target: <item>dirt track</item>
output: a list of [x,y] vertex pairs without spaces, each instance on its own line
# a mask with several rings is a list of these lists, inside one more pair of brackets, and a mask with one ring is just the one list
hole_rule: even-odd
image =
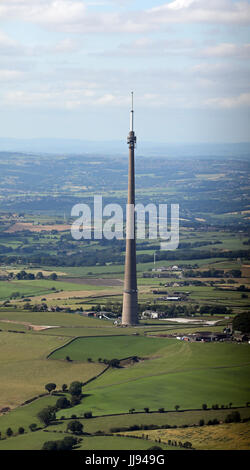
[[35,325],[31,324],[28,322],[18,321],[10,320],[6,320],[2,319],[1,322],[14,324],[18,324],[26,326],[29,328],[30,328],[35,331],[41,331],[47,329],[54,328],[58,328],[59,326],[40,325]]

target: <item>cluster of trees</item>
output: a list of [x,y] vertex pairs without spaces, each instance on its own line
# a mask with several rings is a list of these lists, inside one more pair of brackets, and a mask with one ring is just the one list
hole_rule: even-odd
[[[224,421],[226,423],[236,423],[241,422],[241,417],[239,412],[237,411],[232,411],[231,413],[227,415]],[[207,425],[215,425],[220,424],[220,421],[216,418],[212,420],[211,419],[207,421]],[[199,425],[204,427],[205,423],[204,418],[199,421]]]
[[72,432],[73,434],[80,435],[83,433],[83,425],[80,421],[76,420],[72,421],[70,421],[67,426],[66,431],[67,432]]
[[139,305],[139,313],[141,313],[145,310],[156,310],[159,314],[159,318],[172,317],[177,317],[181,315],[190,316],[190,315],[199,313],[201,315],[205,314],[213,316],[214,315],[227,315],[231,313],[231,309],[227,307],[218,305],[214,306],[205,305],[200,307],[196,304],[182,305],[175,304],[167,305],[156,303],[150,304]]
[[227,315],[231,313],[233,311],[229,308],[221,305],[218,305],[212,306],[206,305],[200,307],[200,311],[199,312],[201,315],[206,314],[213,316],[214,315]]
[[[33,423],[28,426],[31,432],[33,432],[39,429],[36,423]],[[7,427],[6,433],[5,433],[7,437],[10,437],[14,435],[14,433],[11,427],[9,427],[8,429]],[[18,429],[18,434],[21,435],[25,433],[25,430],[21,425]],[[0,431],[0,439],[2,438],[2,434]]]
[[[42,450],[72,450],[73,446],[77,444],[80,440],[72,436],[67,436],[62,440],[52,441],[48,441],[44,443]],[[55,419],[55,410],[52,409],[52,407],[48,407],[46,410],[42,410],[38,415],[39,419],[46,425],[50,424],[53,419]],[[75,435],[80,436],[83,434],[83,424],[78,420],[72,420],[67,425],[66,432],[70,432]],[[50,419],[45,421],[44,418],[47,417],[48,413],[50,413]],[[72,388],[72,390],[76,391],[76,388]],[[88,414],[90,413],[85,413]]]
[[[21,260],[23,264],[31,263],[36,265],[57,266],[92,266],[99,265],[103,266],[109,263],[118,264],[122,264],[124,260],[123,248],[122,244],[114,244],[115,238],[108,246],[98,250],[94,250],[91,248],[84,250],[80,249],[79,245],[76,245],[75,252],[73,251],[70,256],[64,256],[68,253],[61,252],[59,249],[56,255],[47,253],[49,252],[41,253],[19,254],[4,255],[0,254],[0,262],[3,264],[17,264]],[[248,259],[250,254],[249,250],[220,251],[189,249],[180,249],[173,251],[157,251],[157,260],[170,260],[174,261],[181,260],[194,260],[212,258],[216,255],[217,258],[224,258],[235,259],[239,258]],[[140,263],[152,262],[152,255],[144,253],[137,255],[137,261]]]
[[172,317],[177,317],[181,315],[189,316],[198,312],[200,306],[196,304],[180,305],[173,303],[166,305],[166,303],[162,303],[156,302],[155,303],[147,304],[139,304],[138,308],[139,308],[140,315],[143,311],[148,310],[157,311],[159,314],[159,318]]
[[[101,363],[105,363],[103,364],[108,365],[113,368],[119,368],[121,367],[120,364],[121,361],[120,360],[115,358],[110,360],[103,358],[98,358],[98,362]],[[89,363],[93,362],[92,358],[89,357],[89,358],[87,359]],[[67,355],[65,359],[68,361],[71,361],[70,357],[68,356]],[[135,362],[137,360],[138,362],[138,359],[135,355],[133,358]]]
[[186,449],[192,449],[192,443],[188,441],[187,441],[183,443],[180,440],[179,442],[171,440],[168,440],[168,445],[171,446],[177,446],[182,447]]
[[78,439],[77,439],[72,436],[65,436],[64,439],[55,441],[46,441],[43,446],[42,449],[42,450],[51,451],[63,451],[72,450],[74,446],[78,443]]
[[235,269],[229,271],[225,271],[220,269],[211,269],[202,271],[196,270],[191,270],[193,269],[189,270],[185,270],[183,273],[184,276],[190,278],[198,277],[207,278],[221,278],[225,277],[236,278],[240,278],[241,276],[241,270]]
[[222,244],[222,241],[218,240],[219,241],[199,241],[191,243],[192,242],[180,242],[178,248],[181,249],[187,249],[194,248],[211,245]]
[[[55,420],[56,416],[56,411],[67,408],[72,407],[80,403],[82,396],[82,382],[77,381],[73,381],[68,388],[66,383],[62,385],[62,391],[64,392],[68,391],[71,397],[69,401],[66,396],[60,396],[56,402],[55,406],[49,406],[43,409],[39,412],[37,416],[40,421],[46,426],[50,424],[51,422]],[[49,383],[45,385],[45,389],[50,393],[53,393],[56,389],[56,383]]]
[[243,333],[250,333],[250,312],[247,312],[239,314],[233,318],[233,330],[237,331],[241,331]]
[[[37,275],[35,275],[32,273],[28,273],[24,270],[21,270],[21,271],[15,274],[13,272],[9,273],[8,279],[24,280],[28,280],[43,279],[45,278],[42,272],[40,271],[35,274]],[[57,275],[56,273],[52,273],[46,277],[46,279],[57,280]]]

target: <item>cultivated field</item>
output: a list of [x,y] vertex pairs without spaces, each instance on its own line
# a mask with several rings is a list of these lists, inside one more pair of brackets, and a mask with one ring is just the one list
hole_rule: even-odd
[[126,433],[130,435],[141,436],[142,434],[147,435],[150,440],[161,440],[161,443],[168,443],[169,440],[178,442],[181,441],[183,442],[188,441],[192,443],[193,448],[200,450],[250,450],[250,425],[248,421],[247,423],[222,424],[214,426],[205,426],[185,429],[149,430],[143,432],[137,431]]

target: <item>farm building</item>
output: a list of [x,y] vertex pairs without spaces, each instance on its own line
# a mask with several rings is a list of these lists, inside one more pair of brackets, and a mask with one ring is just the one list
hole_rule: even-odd
[[169,268],[162,266],[161,267],[155,268],[152,269],[153,272],[161,272],[168,271],[169,269]]
[[201,332],[196,332],[192,334],[188,334],[184,336],[178,336],[177,339],[180,339],[184,341],[189,341],[193,342],[198,341],[203,342],[224,341],[231,338],[231,335],[229,334],[217,332],[203,331],[199,331]]
[[158,319],[159,315],[158,312],[147,310],[143,312],[142,313],[142,318],[145,318]]

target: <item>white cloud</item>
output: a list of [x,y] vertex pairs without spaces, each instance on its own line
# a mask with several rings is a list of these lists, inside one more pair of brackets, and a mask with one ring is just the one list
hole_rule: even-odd
[[95,99],[95,104],[105,105],[108,104],[113,103],[115,100],[115,96],[112,94],[106,94],[102,96],[96,100]]
[[67,37],[65,39],[58,41],[60,42],[45,44],[38,44],[29,48],[29,55],[37,55],[56,54],[54,55],[61,54],[71,54],[71,53],[79,51],[81,48],[80,44],[76,41],[71,38]]
[[0,81],[2,82],[6,82],[20,80],[24,75],[22,71],[16,70],[0,69]]
[[149,14],[155,16],[155,21],[162,23],[216,23],[225,23],[248,24],[250,21],[250,4],[246,1],[239,1],[235,2],[231,0],[174,0],[173,2],[162,4],[164,5],[147,10]]
[[[112,105],[116,106],[126,102],[127,103],[129,98],[121,95],[106,93],[101,90],[97,91],[93,89],[96,85],[91,83],[85,88],[78,88],[70,85],[52,88],[52,86],[47,89],[31,91],[29,90],[14,90],[3,93],[2,98],[2,103],[8,106],[12,106],[16,108],[59,109],[69,109],[73,110],[87,105],[90,106],[97,106]],[[1,71],[0,73],[0,81],[1,79]]]
[[[187,8],[194,3],[195,3],[195,0],[176,0],[164,6],[168,8],[168,9],[177,10],[185,8]],[[160,6],[159,8],[161,8]]]
[[0,18],[9,19],[18,19],[24,21],[50,25],[51,24],[66,24],[69,22],[78,22],[80,19],[85,17],[86,12],[86,8],[83,2],[71,0],[2,0],[0,7]]
[[213,58],[220,57],[225,58],[229,57],[233,57],[241,59],[249,58],[250,56],[250,43],[244,44],[239,44],[241,45],[230,43],[222,43],[212,46],[208,47],[202,50],[201,53],[204,57],[215,57]]
[[0,4],[0,18],[9,20],[16,19],[37,24],[51,30],[75,33],[102,32],[108,33],[115,32],[134,32],[138,33],[158,30],[165,27],[166,24],[191,23],[210,23],[249,24],[250,20],[250,4],[246,1],[220,0],[175,0],[153,8],[136,11],[132,10],[120,11],[115,3],[112,11],[105,12],[101,10],[97,10],[93,13],[87,2],[76,0],[2,0]]
[[43,56],[49,54],[67,54],[75,52],[81,49],[79,42],[69,37],[65,37],[65,38],[55,43],[50,42],[46,44],[42,43],[38,44],[26,45],[11,38],[6,34],[0,30],[0,56],[18,56],[18,60],[22,57]]
[[204,102],[205,105],[211,107],[229,109],[245,107],[249,107],[250,105],[250,93],[243,93],[239,95],[232,97],[218,97],[209,99]]
[[4,32],[0,31],[0,54],[3,55],[11,55],[20,54],[21,50],[22,52],[22,47],[20,46],[18,42],[12,39],[6,34]]

